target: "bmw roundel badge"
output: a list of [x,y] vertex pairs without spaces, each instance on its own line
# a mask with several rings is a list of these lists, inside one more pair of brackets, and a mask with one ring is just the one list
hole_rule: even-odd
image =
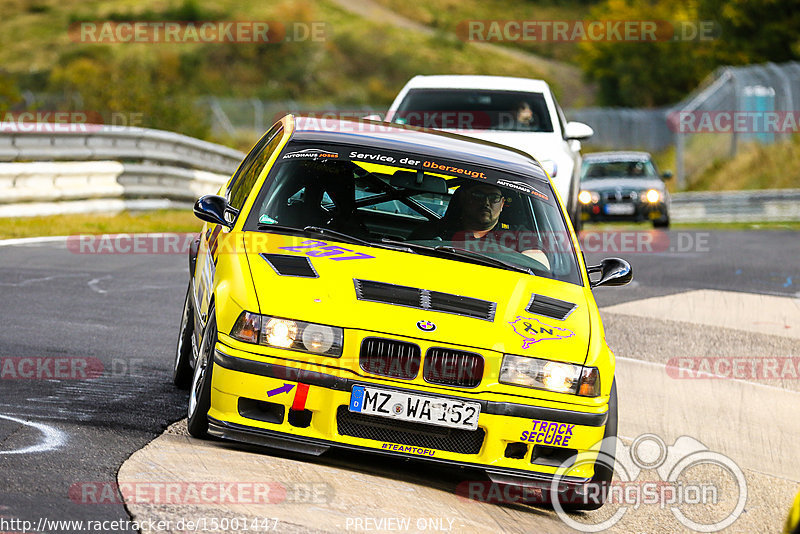
[[424,320],[419,320],[416,324],[419,329],[426,332],[431,332],[435,330],[436,330],[436,326],[433,322]]

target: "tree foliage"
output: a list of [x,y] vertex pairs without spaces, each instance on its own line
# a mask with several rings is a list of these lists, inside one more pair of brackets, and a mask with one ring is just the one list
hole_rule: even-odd
[[[679,4],[671,0],[607,0],[589,12],[593,20],[659,21],[658,41],[585,41],[580,44],[578,59],[587,79],[598,85],[598,100],[602,105],[648,107],[671,104],[679,100],[698,85],[703,78],[720,65],[787,61],[800,58],[800,14],[795,0],[699,0]],[[693,39],[681,39],[691,37],[693,27],[697,32]]]
[[74,54],[51,71],[49,82],[51,90],[61,91],[65,95],[80,94],[82,102],[71,104],[82,111],[99,113],[106,122],[118,119],[120,125],[131,125],[179,131],[188,135],[199,137],[207,135],[210,125],[206,117],[197,113],[194,107],[194,93],[186,88],[181,55],[163,51],[146,60],[140,55],[131,55],[118,58],[101,48],[82,54]]

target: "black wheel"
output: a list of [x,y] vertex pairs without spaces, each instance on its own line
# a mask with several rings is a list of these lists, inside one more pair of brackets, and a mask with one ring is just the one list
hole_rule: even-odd
[[662,220],[654,220],[653,223],[653,227],[655,228],[668,229],[670,225],[670,221],[669,218],[666,218]]
[[187,389],[191,383],[192,379],[192,375],[191,360],[193,356],[192,351],[192,339],[194,331],[194,313],[192,304],[191,289],[191,282],[186,294],[181,321],[173,369],[173,383],[180,389]]
[[190,435],[197,438],[208,438],[208,411],[210,407],[214,349],[217,341],[217,329],[215,311],[213,305],[209,311],[209,318],[203,334],[202,340],[200,345],[192,379],[189,401],[187,428]]
[[616,446],[616,441],[618,426],[617,391],[615,379],[613,380],[609,401],[608,417],[603,437],[603,444],[601,448],[599,457],[603,457],[605,461],[596,463],[595,468],[595,473],[592,479],[592,483],[601,484],[610,484],[613,475]]
[[608,415],[602,443],[594,469],[594,474],[589,483],[589,487],[598,487],[604,489],[594,494],[602,497],[598,500],[570,499],[562,503],[563,509],[569,511],[586,511],[597,510],[603,506],[607,497],[614,471],[615,457],[618,426],[617,391],[615,378],[610,393]]

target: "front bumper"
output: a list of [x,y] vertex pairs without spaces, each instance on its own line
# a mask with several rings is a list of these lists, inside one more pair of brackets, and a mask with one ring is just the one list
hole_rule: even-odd
[[[414,384],[399,386],[384,380],[362,376],[342,370],[335,374],[314,369],[302,369],[278,359],[255,358],[219,343],[214,357],[209,432],[214,436],[270,447],[317,455],[333,447],[432,461],[482,470],[494,480],[520,480],[548,483],[557,471],[562,475],[561,482],[579,484],[588,481],[593,475],[593,462],[597,455],[597,445],[603,437],[607,415],[605,411],[575,410],[576,404],[563,408],[483,399],[426,390]],[[481,404],[477,431],[452,429],[348,412],[350,392],[356,383],[438,397],[449,397]],[[557,468],[565,458],[577,455],[577,467],[565,473]],[[567,446],[553,445],[557,435],[569,437]],[[298,406],[297,394],[307,387],[307,398]],[[268,394],[287,385],[294,386],[288,393]],[[533,432],[534,428],[541,430],[543,424],[547,432]],[[509,457],[509,443],[514,451],[513,457]]]
[[[654,203],[609,203],[603,202],[587,204],[581,204],[581,217],[583,221],[600,222],[625,221],[634,221],[639,222],[656,220],[661,221],[669,219],[667,202],[661,201]],[[625,214],[611,213],[607,213],[607,206],[618,206],[621,205],[629,205],[633,206],[632,213]]]

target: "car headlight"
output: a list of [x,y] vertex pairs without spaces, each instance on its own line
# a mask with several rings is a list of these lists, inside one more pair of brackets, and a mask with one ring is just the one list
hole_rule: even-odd
[[579,194],[578,199],[582,204],[586,204],[595,203],[599,202],[600,196],[599,198],[599,193],[585,190],[582,190]]
[[654,189],[649,189],[651,190],[648,190],[645,196],[648,202],[652,203],[656,203],[660,200],[661,196],[660,192]]
[[600,393],[600,383],[599,372],[597,368],[527,357],[505,354],[501,368],[499,381],[506,384],[546,390],[561,393],[567,393],[590,397],[597,397]]
[[245,311],[240,314],[231,332],[232,337],[241,341],[275,347],[337,357],[341,356],[343,344],[343,328],[255,314]]

